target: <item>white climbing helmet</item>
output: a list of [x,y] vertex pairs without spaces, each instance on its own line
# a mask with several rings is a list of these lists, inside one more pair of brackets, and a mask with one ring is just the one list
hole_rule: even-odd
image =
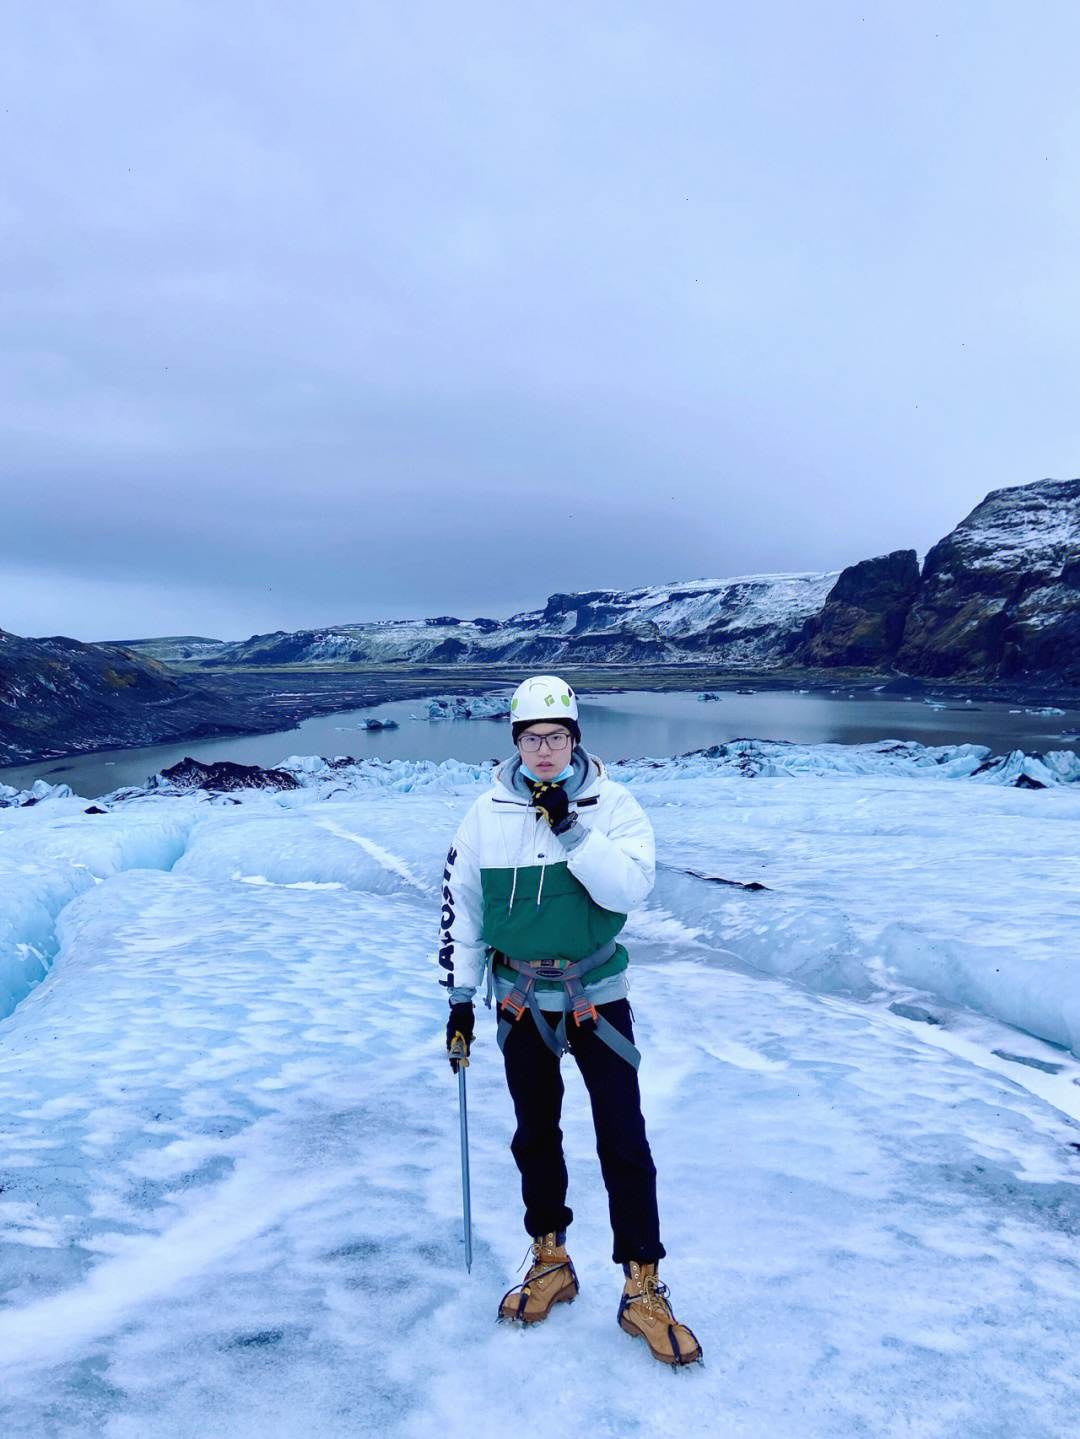
[[578,720],[578,707],[574,691],[562,680],[555,676],[543,675],[528,678],[516,689],[510,703],[510,719],[513,724],[524,722]]

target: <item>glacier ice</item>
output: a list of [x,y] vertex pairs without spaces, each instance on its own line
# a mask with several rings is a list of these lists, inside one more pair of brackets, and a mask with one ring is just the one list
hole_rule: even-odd
[[708,1368],[675,1386],[615,1326],[618,1287],[583,1088],[570,1070],[564,1120],[582,1298],[533,1334],[496,1327],[491,1315],[526,1247],[508,1143],[513,1124],[489,1017],[483,1012],[469,1076],[476,1262],[468,1281],[461,1267],[455,1095],[445,1062],[434,952],[438,878],[455,824],[490,779],[490,765],[285,760],[301,789],[220,796],[124,790],[97,803],[58,793],[0,809],[0,950],[10,1012],[0,1030],[0,1426],[15,1436],[341,1435],[471,1436],[534,1425],[537,1375],[559,1375],[545,1400],[551,1422],[574,1432],[637,1433],[645,1402],[688,1435],[1056,1439],[1074,1423],[1080,1280],[1080,990],[1072,941],[1080,923],[1080,793],[1067,762],[1039,789],[1016,787],[1020,761],[989,769],[979,746],[798,747],[743,740],[706,754],[614,767],[650,813],[661,859],[656,891],[626,924],[645,1109],[658,1166],[667,1281],[705,1346]]

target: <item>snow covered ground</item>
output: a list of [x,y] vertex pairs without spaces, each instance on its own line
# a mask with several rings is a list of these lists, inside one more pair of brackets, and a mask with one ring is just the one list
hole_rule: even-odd
[[469,1071],[475,1259],[471,1277],[462,1268],[456,1089],[442,1053],[443,1000],[434,959],[438,876],[453,827],[486,780],[483,767],[393,762],[333,770],[316,760],[290,761],[302,790],[214,797],[160,792],[99,801],[101,815],[63,793],[0,811],[0,975],[15,1009],[0,1026],[0,1427],[4,1436],[461,1436],[541,1432],[907,1439],[1059,1439],[1073,1432],[1080,1385],[1080,904],[1080,787],[1063,771],[1042,789],[1014,788],[1022,761],[976,773],[985,756],[960,749],[740,745],[717,755],[621,769],[655,824],[662,863],[654,896],[627,924],[647,1119],[659,1170],[667,1277],[679,1312],[702,1339],[707,1367],[673,1377],[616,1327],[617,1276],[583,1088],[570,1065],[564,1119],[581,1298],[531,1333],[495,1325],[492,1316],[527,1247],[508,1142],[513,1119],[487,1014]]

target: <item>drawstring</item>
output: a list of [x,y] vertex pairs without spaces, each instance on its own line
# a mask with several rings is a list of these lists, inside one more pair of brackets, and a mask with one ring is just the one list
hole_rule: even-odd
[[[506,913],[510,914],[515,900],[518,875],[518,865],[516,862],[513,869],[512,887]],[[541,869],[536,900],[537,908],[541,903],[544,878],[546,870],[546,859],[542,858],[540,868]],[[529,823],[527,818],[519,847],[517,860],[520,861],[524,849],[529,837]],[[534,817],[538,823],[540,818],[538,814]]]
[[[511,913],[516,894],[516,887],[518,875],[518,867],[515,865],[513,873],[512,887],[507,909],[507,914]],[[546,870],[546,862],[542,862],[536,904],[539,908],[541,901],[544,877]]]
[[516,888],[518,876],[518,867],[521,861],[530,836],[529,816],[530,811],[526,809],[525,822],[519,842],[517,857],[514,865],[512,886],[511,893],[507,908],[507,914],[511,913],[516,894]]

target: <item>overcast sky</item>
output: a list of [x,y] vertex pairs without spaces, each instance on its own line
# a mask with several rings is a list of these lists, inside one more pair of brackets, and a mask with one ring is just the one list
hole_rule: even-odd
[[2,209],[4,413],[0,628],[94,639],[192,633],[224,637],[389,616],[505,614],[541,605],[549,592],[773,571],[828,570],[899,547],[929,548],[993,488],[1080,474],[1080,11],[1076,1],[754,0],[527,4],[506,0],[213,0],[30,0],[5,8],[3,93],[8,181]]

